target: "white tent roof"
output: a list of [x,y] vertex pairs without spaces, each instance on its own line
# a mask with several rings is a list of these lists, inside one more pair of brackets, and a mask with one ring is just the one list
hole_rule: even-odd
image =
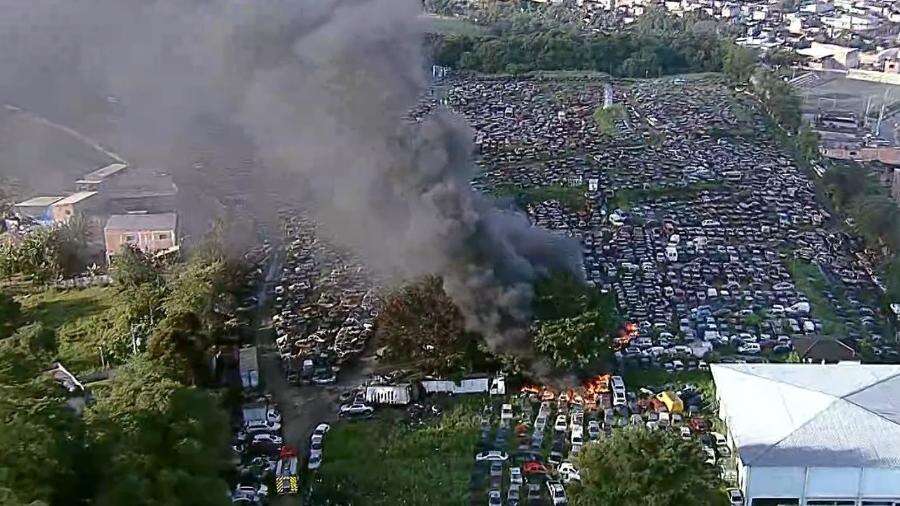
[[827,365],[795,364],[716,364],[711,366],[720,404],[720,413],[728,425],[730,433],[745,465],[768,466],[878,467],[900,467],[900,365],[871,365],[849,364]]

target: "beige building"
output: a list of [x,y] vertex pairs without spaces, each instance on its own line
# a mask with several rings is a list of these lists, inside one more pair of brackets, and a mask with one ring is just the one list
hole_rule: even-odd
[[101,203],[96,191],[76,192],[75,193],[55,202],[51,207],[52,220],[57,223],[67,223],[74,215],[79,214],[86,216],[94,214],[101,208]]
[[172,249],[178,246],[177,227],[177,213],[160,213],[158,214],[136,214],[112,215],[109,219],[104,230],[107,260],[116,255],[126,244],[148,253],[156,253]]

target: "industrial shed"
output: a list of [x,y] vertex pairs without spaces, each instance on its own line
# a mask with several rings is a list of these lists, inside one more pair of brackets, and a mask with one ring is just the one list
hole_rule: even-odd
[[720,417],[726,423],[729,442],[735,449],[739,483],[749,506],[799,505],[822,506],[900,506],[900,365],[862,365],[854,363],[827,365],[797,364],[714,364],[711,368],[715,383]]

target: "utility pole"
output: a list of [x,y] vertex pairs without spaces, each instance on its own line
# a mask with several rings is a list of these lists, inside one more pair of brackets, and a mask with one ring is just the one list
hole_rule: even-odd
[[871,94],[868,98],[864,116],[864,128],[868,128],[868,118],[870,110],[872,99],[872,98]]

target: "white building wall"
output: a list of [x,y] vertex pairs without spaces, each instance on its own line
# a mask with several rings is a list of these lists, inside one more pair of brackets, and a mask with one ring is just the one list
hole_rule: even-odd
[[859,486],[861,469],[857,468],[809,468],[805,495],[807,499],[822,498],[853,498],[857,497]]
[[782,498],[797,498],[802,497],[805,478],[805,468],[801,467],[751,467],[749,475],[748,487],[744,492],[747,497]]
[[851,468],[759,467],[749,466],[739,470],[739,476],[743,482],[741,488],[748,499],[747,504],[752,504],[752,498],[799,498],[806,501],[828,499],[892,500],[900,503],[900,469],[864,468]]
[[890,469],[864,468],[860,482],[860,492],[863,497],[870,498],[888,498],[895,499],[900,503],[900,469]]

